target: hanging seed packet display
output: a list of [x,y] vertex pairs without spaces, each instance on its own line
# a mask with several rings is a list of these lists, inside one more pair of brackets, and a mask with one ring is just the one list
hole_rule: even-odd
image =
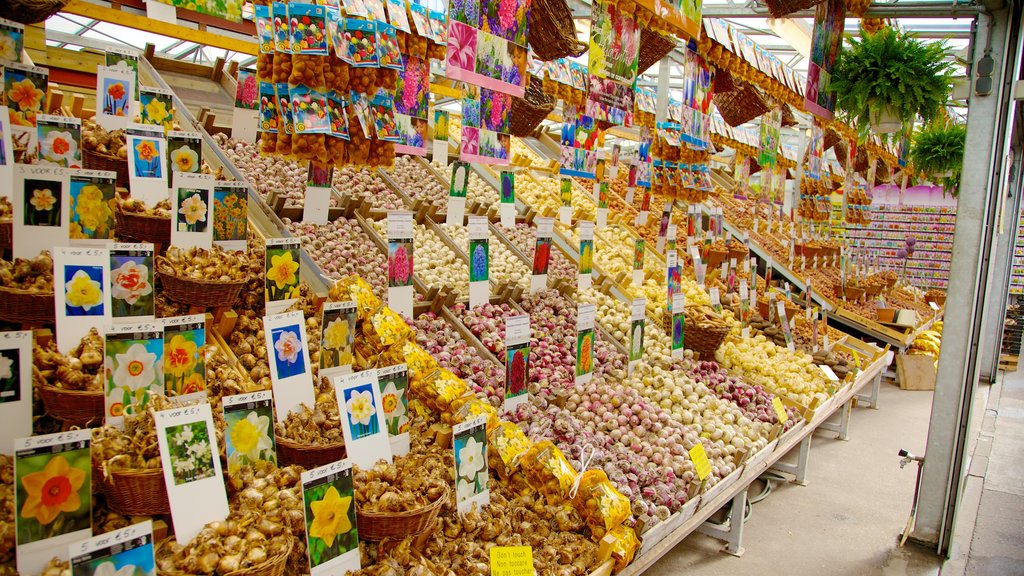
[[530,0],[453,0],[449,4],[447,36],[446,75],[450,78],[518,97],[523,97],[528,77],[526,73],[527,57],[527,29]]
[[577,115],[571,107],[565,114],[567,120],[563,123],[561,137],[560,174],[568,176],[573,176],[591,179],[595,178],[598,155],[596,150],[599,137],[599,130],[596,125],[593,117],[583,114]]
[[18,572],[22,574],[39,574],[53,556],[67,560],[67,545],[91,537],[92,471],[90,452],[91,431],[87,430],[76,430],[14,440],[14,510]]
[[485,88],[467,85],[463,101],[462,137],[460,157],[463,161],[502,165],[509,164],[511,141],[510,132],[512,97],[507,94]]
[[601,79],[610,79],[622,85],[631,87],[637,76],[638,56],[640,41],[640,28],[632,15],[621,10],[613,3],[593,2],[589,50],[589,71],[591,75]]
[[406,58],[406,65],[403,71],[399,72],[395,96],[395,114],[398,130],[402,137],[402,142],[396,145],[396,152],[425,156],[427,152],[428,96],[429,92],[429,61],[413,56]]
[[808,111],[825,120],[832,120],[835,107],[835,94],[828,90],[834,65],[841,48],[845,24],[845,3],[840,0],[829,0],[816,6],[815,20],[805,94],[805,104]]

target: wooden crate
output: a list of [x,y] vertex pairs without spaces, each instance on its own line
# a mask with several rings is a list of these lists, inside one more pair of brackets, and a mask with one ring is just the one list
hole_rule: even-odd
[[935,386],[936,372],[935,359],[930,356],[915,354],[897,355],[897,372],[900,388],[904,390],[934,390]]
[[1004,354],[1000,356],[999,369],[1009,372],[1016,372],[1017,370],[1019,360],[1019,356]]

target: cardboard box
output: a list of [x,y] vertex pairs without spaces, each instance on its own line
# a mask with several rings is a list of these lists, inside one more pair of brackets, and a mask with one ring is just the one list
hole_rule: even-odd
[[936,377],[936,361],[932,356],[916,354],[902,354],[897,356],[897,372],[900,388],[904,390],[934,390]]

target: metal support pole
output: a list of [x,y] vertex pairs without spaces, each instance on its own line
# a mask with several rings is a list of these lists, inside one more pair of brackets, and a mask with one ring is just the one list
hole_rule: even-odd
[[656,104],[656,122],[660,123],[666,121],[667,117],[669,98],[669,90],[670,86],[672,61],[668,58],[664,58],[659,62],[657,95]]
[[806,476],[808,465],[809,455],[813,433],[810,433],[802,439],[799,448],[798,459],[796,464],[785,463],[780,461],[775,463],[770,469],[795,476],[793,483],[803,486],[807,486]]
[[723,527],[707,522],[698,527],[696,531],[727,543],[721,551],[740,558],[744,552],[742,545],[745,512],[747,503],[747,489],[742,489],[732,499],[730,520]]
[[[916,523],[912,538],[945,554],[948,550],[965,470],[967,438],[977,377],[978,340],[987,288],[986,283],[991,241],[999,199],[996,193],[1003,178],[1001,159],[1006,141],[1006,128],[1014,108],[1010,95],[1020,56],[1020,4],[1012,3],[1002,10],[981,13],[975,24],[972,59],[972,94],[970,98],[963,173],[960,190],[947,299],[953,305],[946,307],[946,324],[956,328],[957,336],[944,338],[941,349],[931,415]],[[981,69],[991,69],[991,92],[978,96],[976,74]]]
[[884,371],[880,371],[877,376],[873,379],[870,393],[856,396],[858,402],[876,410],[878,409],[878,400],[880,388],[884,373]]

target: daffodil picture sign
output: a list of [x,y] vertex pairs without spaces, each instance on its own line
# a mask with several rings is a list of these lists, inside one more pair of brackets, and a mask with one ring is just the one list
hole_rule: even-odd
[[213,243],[226,250],[245,250],[247,246],[247,220],[248,186],[242,182],[229,182],[217,181],[214,186],[213,215]]
[[578,290],[587,290],[591,288],[592,284],[593,268],[594,246],[594,222],[590,221],[578,221],[579,249],[579,262],[578,285]]
[[116,186],[116,171],[76,170],[70,174],[70,208],[69,239],[71,244],[77,246],[101,246],[109,244],[114,236],[114,209]]
[[153,279],[155,249],[152,243],[112,243],[110,247],[110,278],[109,301],[113,324],[153,321],[155,317],[155,304]]
[[298,239],[290,238],[268,238],[266,242],[265,255],[265,286],[267,313],[271,314],[286,311],[299,296],[301,243]]
[[140,87],[140,119],[142,124],[160,126],[167,132],[173,124],[174,119],[173,96],[171,91],[162,88]]
[[215,179],[212,175],[195,173],[175,172],[172,175],[173,185],[171,192],[172,217],[173,225],[171,231],[171,244],[182,249],[194,248],[211,249],[213,244],[213,192]]
[[474,508],[481,509],[490,502],[489,487],[489,470],[487,461],[486,416],[482,416],[457,424],[453,428],[453,443],[455,467],[455,481],[457,510],[460,515],[469,512]]
[[167,144],[164,128],[141,124],[130,124],[127,140],[129,175],[129,187],[133,197],[152,207],[161,201],[168,199]]
[[90,430],[76,430],[14,440],[14,481],[17,570],[23,574],[39,574],[54,555],[67,560],[67,545],[91,537],[92,471],[90,452],[91,434]]
[[309,407],[315,406],[315,396],[311,372],[304,315],[300,310],[286,313],[267,316],[263,318],[267,350],[271,373],[271,379],[278,422],[284,422],[290,412],[299,412],[303,404]]
[[197,132],[171,131],[167,133],[167,147],[168,175],[174,172],[195,173],[200,173],[202,164],[202,136]]
[[215,428],[210,404],[205,403],[155,412],[154,417],[162,467],[176,538],[181,542],[188,542],[195,538],[207,523],[224,520],[228,515],[229,511]]
[[150,576],[155,576],[155,565],[154,546],[151,519],[121,529],[69,545],[69,555],[72,574],[76,576],[135,576],[139,574]]
[[593,377],[594,365],[593,361],[594,355],[594,346],[596,311],[596,305],[590,304],[579,304],[577,315],[577,338],[575,376],[575,384],[579,385],[589,383]]
[[69,233],[69,221],[68,217],[69,205],[70,169],[51,166],[15,164],[14,169],[14,181],[12,202],[13,214],[13,254],[15,258],[33,259],[41,250],[53,250],[58,243],[65,243]]
[[[0,331],[0,438],[17,438],[32,434],[32,357],[33,335],[32,331]],[[8,453],[12,447],[0,447],[0,452]]]
[[105,423],[121,427],[126,415],[136,415],[144,413],[152,394],[164,392],[163,374],[160,368],[164,361],[163,327],[156,323],[114,325],[104,333],[104,373]]
[[[134,88],[135,100],[138,101],[139,91],[139,64],[140,52],[133,48],[124,47],[126,48],[110,47],[105,51],[105,60],[106,66],[116,68],[130,73],[134,79]],[[130,117],[134,118],[138,113],[137,104],[133,102]]]
[[413,296],[414,288],[412,279],[414,270],[413,213],[405,211],[389,211],[387,218],[388,262],[388,292],[387,305],[395,312],[404,316],[413,317]]
[[355,465],[363,469],[370,469],[381,459],[390,464],[392,460],[391,447],[385,423],[384,407],[379,387],[377,369],[369,369],[360,372],[334,376],[332,380],[341,414],[342,427],[348,458]]
[[392,456],[402,456],[408,453],[410,448],[410,421],[408,405],[408,367],[405,363],[379,368],[377,373],[385,426],[387,430]]
[[107,66],[97,66],[97,99],[96,122],[106,130],[126,129],[133,117],[133,103],[135,99],[136,74],[132,71],[121,67]]
[[38,145],[35,151],[36,157],[35,163],[40,164],[71,168],[82,168],[81,145],[81,119],[69,117],[40,114],[37,118],[37,139]]
[[226,424],[225,437],[227,462],[229,475],[236,474],[241,467],[254,465],[258,462],[267,462],[277,464],[273,418],[273,402],[272,393],[266,390],[250,393],[223,397],[223,411]]
[[107,304],[109,287],[109,250],[102,248],[80,248],[58,247],[53,249],[54,267],[56,338],[58,348],[63,355],[69,353],[94,326],[104,327],[111,324],[110,308]]
[[334,374],[343,374],[351,372],[354,361],[354,339],[356,332],[356,304],[353,300],[342,302],[325,302],[323,308],[321,326],[323,327],[322,334],[319,374],[323,377],[329,377]]
[[306,544],[311,576],[334,576],[357,570],[361,567],[359,550],[351,460],[342,460],[312,470],[304,471],[301,476],[306,533]]
[[20,61],[22,51],[24,47],[24,25],[20,23],[5,19],[0,19],[0,64],[9,63],[15,63]]
[[206,343],[206,332],[205,315],[198,314],[163,319],[163,367],[165,394],[170,397],[179,397],[181,401],[200,400],[206,396],[207,378],[205,355],[202,351]]

